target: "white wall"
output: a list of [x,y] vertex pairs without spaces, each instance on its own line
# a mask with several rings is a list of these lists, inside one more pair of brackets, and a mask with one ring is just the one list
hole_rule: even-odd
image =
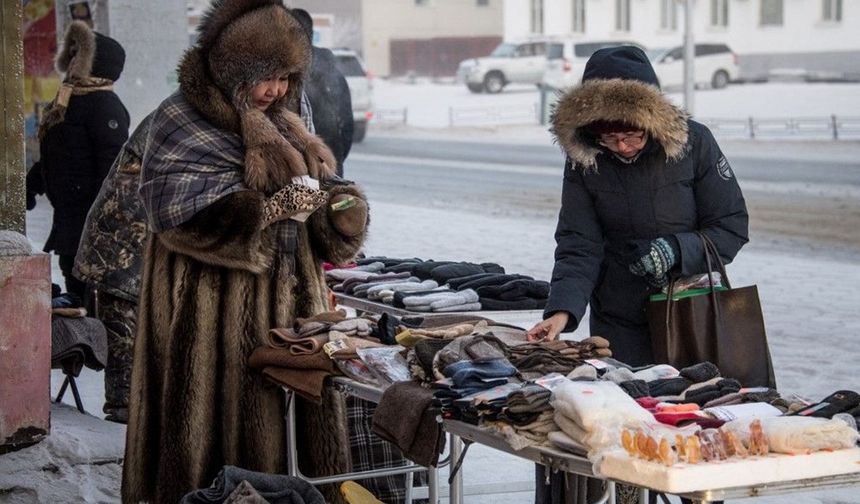
[[176,68],[180,58],[189,43],[186,1],[173,0],[109,0],[108,6],[109,10],[110,35],[122,44],[126,52],[125,70],[115,86],[115,90],[129,111],[133,128],[177,88]]
[[[710,26],[710,0],[696,0],[695,31],[697,40],[703,42],[726,42],[738,53],[788,53],[854,51],[860,50],[860,0],[843,0],[843,21],[837,24],[829,24],[821,21],[822,0],[784,0],[784,23],[782,27],[759,27],[760,0],[729,0],[729,22],[726,28]],[[621,38],[634,40],[649,47],[659,47],[680,44],[682,40],[684,12],[682,6],[678,8],[678,31],[665,31],[660,29],[660,0],[631,0],[631,32],[619,32],[614,30],[615,0],[586,0],[586,32],[582,34],[571,34],[572,15],[571,10],[572,0],[545,0],[545,35],[568,35],[592,40]],[[529,35],[529,0],[506,0],[504,12],[505,39],[522,39]]]

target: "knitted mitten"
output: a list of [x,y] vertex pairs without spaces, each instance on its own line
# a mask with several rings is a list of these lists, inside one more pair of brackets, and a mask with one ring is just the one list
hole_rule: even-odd
[[327,202],[328,196],[325,191],[316,190],[304,185],[294,184],[289,184],[277,192],[266,200],[264,208],[264,221],[266,225],[286,219],[298,213],[305,212],[310,212],[315,210]]
[[628,243],[628,250],[634,250],[637,252],[645,252],[640,255],[628,265],[630,271],[637,276],[649,277],[649,282],[653,279],[652,284],[665,284],[666,278],[671,268],[676,264],[677,260],[676,246],[669,240],[665,238],[658,238],[649,243],[646,250],[640,241],[632,242]]

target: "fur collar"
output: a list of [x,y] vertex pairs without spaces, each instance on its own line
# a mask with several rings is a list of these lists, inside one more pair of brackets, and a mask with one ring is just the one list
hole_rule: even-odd
[[199,47],[187,50],[179,66],[179,76],[180,90],[187,101],[216,127],[240,135],[246,148],[244,181],[250,188],[271,193],[289,184],[293,176],[310,174],[313,178],[324,179],[330,178],[336,166],[335,157],[321,139],[307,130],[299,114],[288,109],[286,98],[279,100],[271,105],[265,112],[249,107],[241,111],[233,103],[242,100],[240,96],[231,101],[210,78]]
[[639,81],[616,79],[592,79],[574,88],[561,97],[552,115],[551,133],[573,162],[587,170],[596,168],[596,158],[602,151],[583,128],[587,125],[599,120],[625,122],[642,129],[662,148],[668,161],[683,157],[688,138],[687,114],[668,100],[657,87]]

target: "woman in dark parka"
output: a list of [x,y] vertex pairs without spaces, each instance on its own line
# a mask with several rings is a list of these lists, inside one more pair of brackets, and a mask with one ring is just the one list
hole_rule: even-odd
[[[742,193],[730,167],[710,131],[673,104],[661,93],[656,75],[643,51],[629,46],[599,50],[587,62],[582,83],[562,97],[552,118],[552,131],[566,154],[561,210],[555,236],[557,243],[550,295],[544,314],[544,320],[529,331],[529,339],[556,339],[561,332],[576,330],[590,304],[590,333],[609,339],[614,358],[636,367],[654,362],[645,308],[648,297],[668,283],[669,278],[707,272],[699,231],[712,240],[725,263],[729,263],[748,240],[748,215]],[[536,502],[572,502],[584,496],[584,482],[581,478],[565,485],[557,475],[547,487],[542,467],[538,467]]]
[[66,74],[57,98],[44,110],[39,130],[40,161],[33,169],[36,177],[42,177],[44,190],[54,209],[52,228],[44,248],[46,252],[52,251],[58,255],[60,267],[65,278],[67,290],[84,298],[85,284],[72,275],[75,256],[88,212],[98,193],[105,177],[127,139],[130,120],[128,112],[113,90],[113,83],[118,80],[124,67],[125,53],[120,44],[113,39],[93,31],[84,22],[74,21],[65,34],[63,46],[57,57],[57,69]]
[[576,330],[589,302],[591,307],[590,332],[608,338],[615,358],[633,366],[653,363],[651,344],[644,307],[647,299],[671,278],[706,272],[705,255],[697,232],[702,232],[714,242],[723,260],[728,264],[748,239],[748,216],[742,192],[726,159],[708,128],[694,121],[660,92],[656,75],[643,51],[629,46],[598,50],[586,65],[582,85],[571,90],[560,101],[554,115],[552,131],[567,155],[559,220],[556,235],[557,246],[550,295],[543,321],[530,331],[531,338],[555,339],[560,332]]

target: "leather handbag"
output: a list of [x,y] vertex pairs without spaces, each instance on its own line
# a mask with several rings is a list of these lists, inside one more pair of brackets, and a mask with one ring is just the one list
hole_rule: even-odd
[[[727,277],[724,264],[713,242],[702,233],[698,233],[705,250],[710,286],[704,294],[680,298],[674,294],[675,280],[670,280],[666,299],[648,303],[647,312],[655,361],[659,363],[667,363],[679,369],[697,363],[709,361],[717,365],[724,377],[737,379],[744,387],[763,386],[776,388],[775,379],[757,287],[732,288]],[[718,266],[724,288],[719,290],[713,286],[713,266]]]

